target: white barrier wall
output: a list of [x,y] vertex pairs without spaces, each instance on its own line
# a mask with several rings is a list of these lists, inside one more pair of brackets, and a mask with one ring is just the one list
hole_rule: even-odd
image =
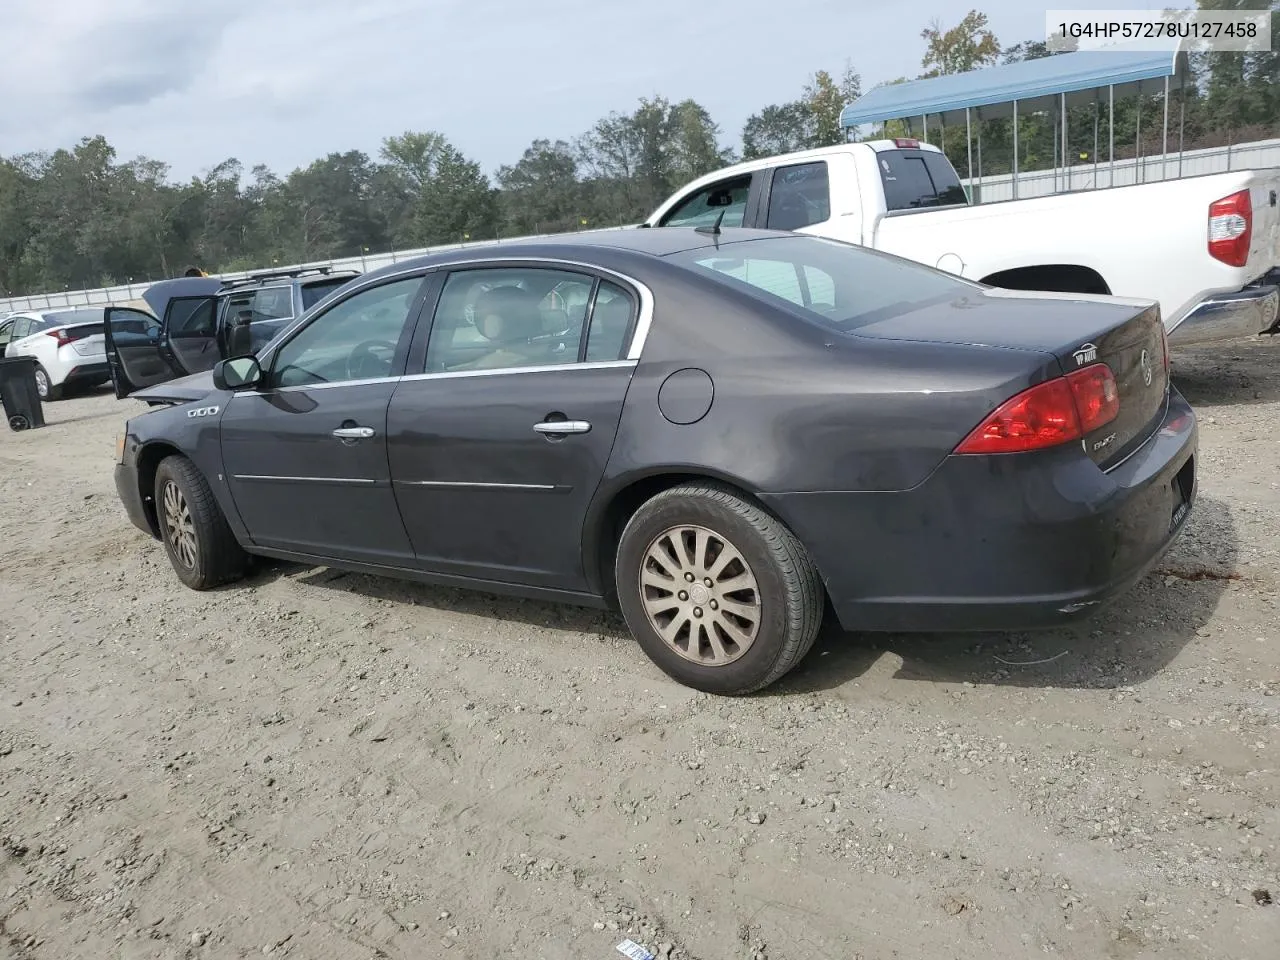
[[[1017,179],[1017,197],[1023,199],[1071,190],[1095,189],[1241,169],[1280,166],[1280,138],[1217,148],[1187,151],[1179,158],[1177,154],[1151,156],[1138,159],[1075,165],[1065,170],[1020,173]],[[139,297],[153,281],[104,288],[39,294],[0,300],[0,315],[12,311],[39,310],[118,303]],[[456,244],[315,262],[277,268],[283,270],[323,266],[365,272],[428,253],[471,247],[487,246],[531,238],[522,237],[465,244]],[[1012,176],[1001,175],[975,178],[977,202],[994,202],[1013,199]],[[229,278],[247,276],[243,272],[216,275]]]

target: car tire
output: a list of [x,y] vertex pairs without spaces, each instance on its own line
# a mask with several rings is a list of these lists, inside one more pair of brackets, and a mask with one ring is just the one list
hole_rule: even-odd
[[644,503],[629,520],[621,535],[615,562],[616,588],[620,607],[630,631],[651,659],[672,678],[697,690],[724,695],[745,695],[770,685],[797,665],[813,646],[821,626],[826,597],[817,570],[800,541],[780,520],[731,490],[712,484],[687,484],[665,490]]
[[207,590],[242,577],[248,567],[248,557],[235,538],[205,478],[192,462],[181,456],[171,456],[164,459],[157,468],[154,493],[158,526],[165,550],[175,571],[184,584],[195,590]]
[[37,393],[42,402],[54,402],[60,400],[63,394],[63,385],[53,385],[47,372],[41,365],[37,364],[35,374]]

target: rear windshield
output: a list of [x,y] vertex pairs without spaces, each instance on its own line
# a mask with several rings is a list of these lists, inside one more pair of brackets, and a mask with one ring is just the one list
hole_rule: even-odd
[[865,325],[972,293],[975,288],[963,280],[922,265],[861,247],[822,238],[799,235],[720,244],[720,248],[700,248],[673,254],[669,259],[771,303],[788,308],[841,333],[850,333]]
[[944,155],[930,151],[918,150],[887,150],[876,153],[888,210],[893,211],[966,203],[967,198],[956,172]]
[[315,282],[302,286],[301,290],[303,310],[306,310],[333,291],[349,282],[352,277],[344,277]]
[[49,312],[42,315],[47,324],[55,326],[62,326],[71,324],[96,323],[100,326],[96,332],[101,333],[101,326],[103,319],[103,308]]

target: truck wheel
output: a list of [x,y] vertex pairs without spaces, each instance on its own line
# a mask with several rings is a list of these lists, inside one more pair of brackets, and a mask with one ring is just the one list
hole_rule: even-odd
[[762,689],[786,674],[809,652],[817,636],[824,611],[824,595],[817,570],[799,540],[780,521],[726,488],[690,483],[663,491],[639,507],[621,534],[615,565],[617,595],[628,627],[646,653],[668,675],[689,687],[716,694],[739,695]]
[[242,577],[247,567],[247,555],[236,540],[205,478],[187,458],[175,455],[165,458],[156,470],[155,499],[158,524],[167,555],[175,571],[184,584],[195,590],[206,590]]
[[53,402],[61,399],[63,392],[62,385],[53,385],[48,374],[43,367],[37,364],[35,371],[37,393],[42,402]]

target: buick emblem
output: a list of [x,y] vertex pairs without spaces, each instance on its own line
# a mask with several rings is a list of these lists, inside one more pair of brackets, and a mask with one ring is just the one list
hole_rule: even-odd
[[1143,378],[1144,385],[1148,387],[1152,385],[1154,373],[1150,358],[1148,351],[1144,349],[1141,354],[1139,363]]

